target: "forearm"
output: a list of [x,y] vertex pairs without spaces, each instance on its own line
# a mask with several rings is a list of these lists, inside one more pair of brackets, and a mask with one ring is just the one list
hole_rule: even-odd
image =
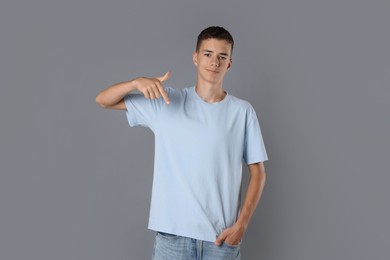
[[248,166],[250,171],[250,178],[245,196],[245,197],[237,223],[239,225],[246,229],[255,210],[260,200],[262,192],[264,187],[266,176],[264,168],[263,163],[259,163],[257,164],[252,164]]
[[241,212],[236,222],[233,226],[226,229],[218,236],[215,242],[216,245],[220,245],[224,240],[232,245],[236,245],[242,238],[246,230],[250,220],[256,208],[261,196],[265,182],[265,172],[263,162],[260,163],[251,164],[247,167],[249,167],[250,173],[250,178],[245,196],[244,202],[242,207]]
[[100,92],[96,97],[96,101],[100,106],[105,107],[116,104],[123,99],[124,96],[129,93],[137,89],[134,79],[129,81],[126,81],[117,83]]

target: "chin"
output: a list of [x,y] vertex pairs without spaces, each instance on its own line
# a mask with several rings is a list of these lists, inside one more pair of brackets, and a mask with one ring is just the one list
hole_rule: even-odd
[[218,84],[222,82],[221,80],[205,80],[208,82],[212,84]]

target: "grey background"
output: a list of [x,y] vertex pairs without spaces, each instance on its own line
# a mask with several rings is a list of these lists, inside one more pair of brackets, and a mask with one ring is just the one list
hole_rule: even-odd
[[172,77],[166,85],[184,88],[195,83],[196,74],[191,58],[198,32],[210,25],[220,25],[230,30],[236,41],[233,66],[224,82],[224,88],[230,93],[251,102],[258,114],[269,158],[266,163],[267,181],[262,198],[245,236],[242,251],[243,259],[327,260],[332,259],[388,259],[390,251],[389,154],[390,68],[389,1],[330,0],[326,1],[301,0],[267,1],[147,1],[143,0],[123,1],[2,1],[0,11],[1,47],[0,88],[0,258],[5,260],[82,259],[150,259],[154,236],[147,228],[153,165],[154,137],[151,131],[142,127],[129,128],[124,112],[100,109],[95,103],[96,93],[112,84],[139,76],[159,76],[171,69]]

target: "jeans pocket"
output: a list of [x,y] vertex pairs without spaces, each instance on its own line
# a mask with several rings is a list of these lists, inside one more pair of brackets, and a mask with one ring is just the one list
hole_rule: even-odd
[[225,240],[223,243],[223,245],[226,245],[226,247],[234,249],[236,249],[240,247],[241,242],[240,242],[236,245],[232,245],[228,244]]

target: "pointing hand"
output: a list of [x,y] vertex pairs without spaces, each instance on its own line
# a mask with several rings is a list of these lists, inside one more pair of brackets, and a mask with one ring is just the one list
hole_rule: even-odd
[[140,92],[144,94],[145,98],[151,99],[160,98],[160,96],[162,96],[166,103],[170,105],[170,101],[168,95],[162,85],[162,83],[170,78],[170,73],[169,71],[164,74],[164,75],[160,77],[152,78],[141,77],[136,79],[136,84],[137,88]]

